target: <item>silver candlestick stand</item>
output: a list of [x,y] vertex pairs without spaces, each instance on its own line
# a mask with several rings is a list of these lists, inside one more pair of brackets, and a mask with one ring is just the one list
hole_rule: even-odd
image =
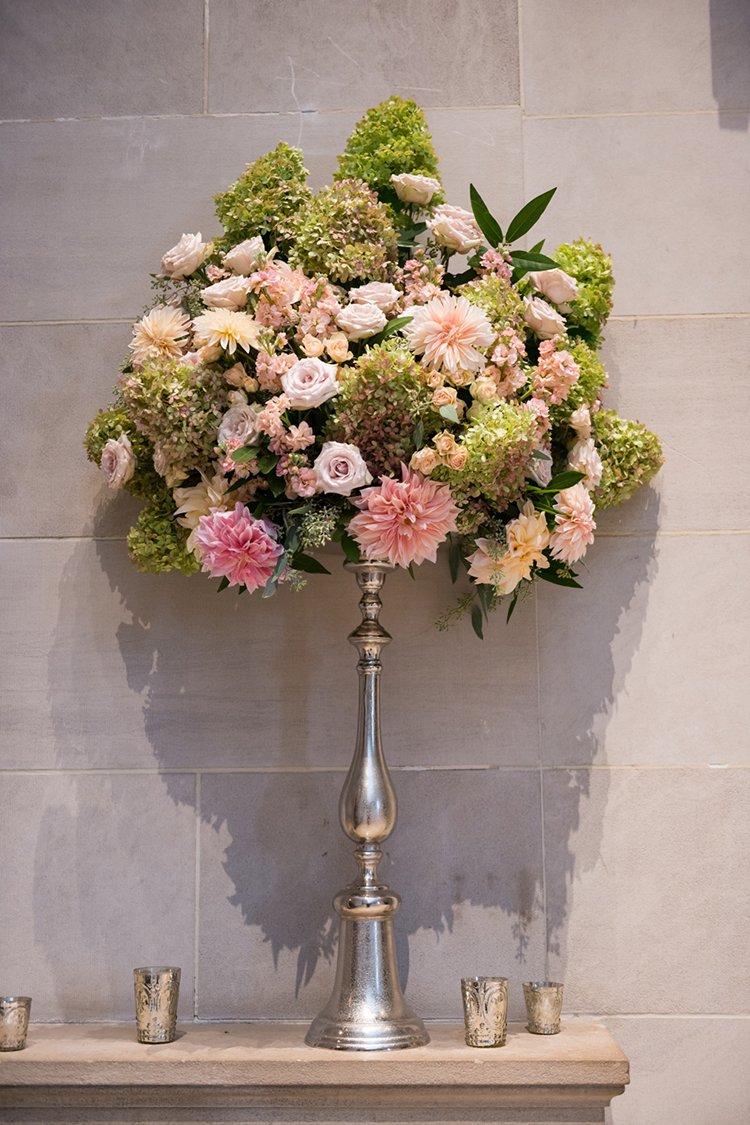
[[379,593],[392,566],[385,562],[346,563],[345,567],[354,573],[363,595],[359,604],[363,621],[347,638],[359,650],[359,714],[357,739],[353,759],[340,796],[339,813],[343,830],[356,845],[355,856],[360,870],[354,880],[334,898],[334,907],[341,918],[336,977],[330,1001],[311,1024],[305,1041],[310,1046],[344,1050],[389,1050],[426,1045],[430,1040],[422,1022],[406,1003],[400,983],[393,932],[393,918],[400,905],[400,897],[377,878],[377,867],[382,855],[380,845],[394,830],[397,817],[396,797],[387,769],[381,742],[379,694],[381,669],[380,651],[392,638],[377,620],[382,606]]

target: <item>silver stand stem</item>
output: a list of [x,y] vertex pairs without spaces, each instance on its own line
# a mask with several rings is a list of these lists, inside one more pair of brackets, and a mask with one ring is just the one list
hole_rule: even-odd
[[380,650],[392,640],[378,620],[381,604],[379,592],[391,567],[387,562],[345,564],[356,576],[362,595],[360,606],[363,621],[348,639],[359,650],[359,714],[357,740],[352,763],[341,793],[339,812],[343,830],[356,844],[355,855],[360,871],[353,881],[334,898],[334,906],[341,919],[336,978],[330,1000],[311,1025],[305,1040],[311,1046],[347,1050],[385,1050],[421,1046],[430,1041],[422,1022],[407,1005],[400,985],[393,932],[393,917],[400,906],[400,897],[377,878],[377,867],[382,854],[380,846],[395,828],[397,813],[395,793],[387,770],[381,742],[379,699],[381,665]]

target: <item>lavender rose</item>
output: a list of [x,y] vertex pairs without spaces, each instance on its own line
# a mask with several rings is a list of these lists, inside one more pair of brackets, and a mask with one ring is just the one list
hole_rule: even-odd
[[354,341],[370,337],[381,331],[385,326],[387,322],[385,315],[377,305],[368,303],[352,303],[342,310],[337,316],[336,320],[349,339]]
[[338,367],[334,364],[327,364],[316,358],[308,358],[297,362],[281,376],[282,387],[289,400],[290,407],[297,409],[308,409],[319,406],[338,392],[337,373]]
[[189,276],[201,265],[210,251],[210,243],[206,244],[201,241],[201,232],[195,234],[183,234],[179,242],[164,255],[161,264],[162,273],[167,277],[178,279]]
[[350,444],[330,441],[323,444],[321,452],[314,463],[313,468],[318,484],[323,492],[347,496],[355,489],[371,483],[372,478],[357,446]]
[[252,406],[242,402],[237,402],[224,414],[218,432],[218,441],[224,445],[230,441],[236,441],[243,445],[252,445],[256,440],[259,434],[258,423],[258,414],[261,408],[257,410]]
[[130,440],[123,432],[117,439],[111,439],[107,441],[103,448],[100,462],[100,466],[105,475],[109,487],[119,489],[132,478],[135,470],[135,458]]

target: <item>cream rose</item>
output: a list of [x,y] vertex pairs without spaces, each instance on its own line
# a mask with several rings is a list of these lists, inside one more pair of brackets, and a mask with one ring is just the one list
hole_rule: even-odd
[[397,302],[401,295],[393,284],[381,282],[371,282],[367,284],[351,289],[348,296],[357,303],[371,304],[376,306],[384,312],[390,310]]
[[536,297],[532,298],[524,298],[524,320],[541,339],[551,339],[555,336],[566,331],[566,325],[564,320],[556,310],[541,298]]
[[316,358],[308,358],[296,362],[288,371],[281,375],[281,382],[283,389],[289,400],[289,406],[295,409],[308,409],[319,406],[338,392],[337,373],[338,367],[334,364],[327,364]]
[[455,471],[462,471],[465,467],[468,458],[468,454],[466,448],[457,447],[449,456],[447,460],[448,467]]
[[480,376],[470,385],[470,392],[475,399],[481,403],[485,404],[498,398],[497,385],[492,377],[488,376]]
[[245,240],[234,247],[223,256],[223,264],[237,274],[245,275],[251,272],[257,262],[258,257],[265,251],[263,240],[259,235],[252,238]]
[[349,340],[344,332],[338,332],[333,334],[326,342],[325,349],[332,360],[337,364],[342,363],[352,358],[352,354],[349,348]]
[[223,415],[218,431],[218,442],[225,445],[230,441],[237,442],[241,445],[251,445],[255,443],[259,435],[258,416],[260,409],[246,403],[237,402]]
[[381,331],[385,326],[387,322],[385,315],[375,304],[363,303],[352,303],[340,311],[336,318],[338,325],[346,334],[349,339],[354,341],[370,337]]
[[472,213],[460,207],[445,204],[437,207],[432,218],[428,220],[427,224],[436,240],[439,244],[459,253],[464,254],[480,245],[482,241],[482,235]]
[[130,440],[123,432],[117,439],[109,439],[103,447],[100,463],[109,487],[119,489],[132,478],[135,470],[135,458]]
[[325,348],[325,342],[317,337],[307,333],[303,338],[301,342],[301,346],[307,358],[317,358],[321,356]]
[[318,484],[323,492],[347,496],[354,490],[370,483],[372,478],[357,446],[351,444],[338,442],[325,442],[319,455],[313,464],[313,468]]
[[195,234],[183,234],[179,242],[164,255],[161,262],[161,268],[164,275],[168,277],[177,279],[189,276],[200,266],[210,252],[211,244],[206,244],[201,241],[201,232]]
[[[552,460],[549,449],[546,449],[541,446],[537,446],[533,452],[526,468],[526,476],[531,478],[542,488],[546,487],[550,482],[552,475]],[[544,455],[542,456],[534,456],[535,453]]]
[[591,438],[591,416],[589,406],[583,405],[575,410],[571,415],[570,420],[570,424],[575,430],[579,438]]
[[402,173],[398,175],[392,174],[390,178],[399,199],[404,202],[414,203],[423,206],[429,203],[435,192],[439,190],[440,184],[437,179],[417,174]]
[[603,465],[595,445],[593,438],[580,438],[568,453],[567,463],[569,468],[575,471],[584,473],[586,478],[581,482],[589,491],[595,489],[600,484],[603,471]]
[[576,280],[559,268],[555,268],[550,270],[528,273],[528,280],[533,287],[558,306],[562,307],[564,312],[571,311],[566,303],[578,297],[579,292]]
[[446,431],[443,431],[434,437],[434,445],[440,457],[445,458],[449,457],[455,450],[457,446],[453,435]]
[[457,404],[457,393],[456,388],[442,385],[436,388],[433,392],[433,405],[438,408],[449,405],[455,407]]
[[418,471],[427,477],[435,469],[440,462],[440,460],[436,452],[429,448],[424,448],[413,453],[410,463],[410,468]]
[[250,280],[240,276],[232,276],[211,285],[201,290],[201,298],[206,306],[211,309],[240,309],[245,306],[250,285]]

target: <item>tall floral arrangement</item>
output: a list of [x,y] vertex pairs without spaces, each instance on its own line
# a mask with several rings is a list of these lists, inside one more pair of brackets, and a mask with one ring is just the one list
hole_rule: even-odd
[[412,571],[447,541],[453,579],[464,564],[471,587],[442,623],[467,610],[480,637],[487,612],[508,596],[509,606],[538,579],[577,587],[575,567],[594,540],[596,510],[621,502],[657,471],[663,459],[657,437],[601,404],[607,378],[598,354],[613,287],[610,258],[596,244],[580,239],[545,256],[542,241],[527,251],[516,247],[545,211],[554,189],[527,203],[504,231],[471,185],[471,211],[445,201],[435,153],[423,114],[414,102],[393,97],[367,113],[350,138],[331,185],[314,195],[307,185],[302,153],[283,143],[255,163],[215,201],[224,232],[210,241],[187,233],[163,256],[152,303],[136,324],[112,405],[89,425],[85,448],[113,489],[124,488],[145,502],[128,542],[133,565],[145,571],[204,571],[227,585],[271,595],[281,581],[299,588],[309,573],[328,573],[312,552],[332,539],[350,560],[383,559]]

